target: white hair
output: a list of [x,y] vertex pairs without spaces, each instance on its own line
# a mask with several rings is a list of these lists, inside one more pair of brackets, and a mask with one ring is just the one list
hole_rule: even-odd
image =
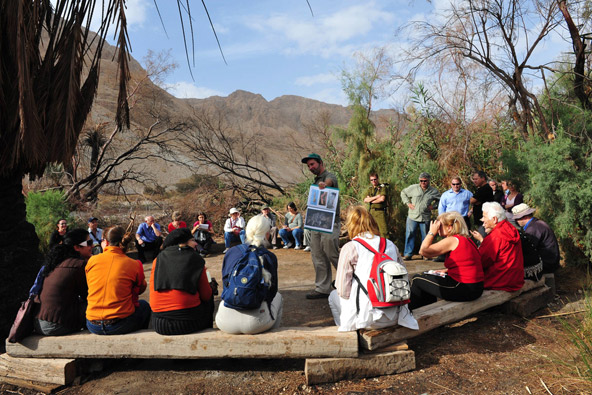
[[498,222],[502,221],[506,219],[506,214],[504,209],[499,203],[495,202],[485,202],[487,203],[483,203],[482,209],[483,213],[487,213],[487,215],[491,218],[496,217]]
[[256,215],[247,222],[245,233],[247,243],[258,247],[264,244],[265,238],[266,233],[271,229],[271,221],[267,218],[260,215]]

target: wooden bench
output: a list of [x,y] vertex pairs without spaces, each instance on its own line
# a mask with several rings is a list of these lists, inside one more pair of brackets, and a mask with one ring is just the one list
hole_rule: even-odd
[[442,300],[432,304],[414,310],[413,314],[419,325],[419,330],[414,330],[399,326],[395,326],[387,328],[374,330],[359,330],[360,347],[366,350],[377,350],[383,347],[398,343],[417,336],[441,326],[461,320],[471,315],[489,308],[500,305],[509,301],[528,291],[545,286],[545,278],[537,282],[526,281],[522,289],[515,292],[496,291],[488,290],[484,291],[482,296],[477,300],[469,302],[451,302]]
[[358,356],[358,344],[356,332],[338,332],[336,327],[298,327],[296,328],[282,328],[255,335],[232,335],[213,329],[191,334],[178,336],[162,336],[151,330],[144,330],[128,334],[107,336],[95,335],[85,331],[75,334],[57,337],[45,336],[31,336],[18,343],[6,343],[6,353],[12,357],[39,358],[153,358],[176,359],[239,358],[274,358],[347,357],[354,358]]
[[15,380],[23,386],[38,388],[30,381],[37,377],[50,377],[54,386],[67,385],[73,381],[73,364],[77,359],[118,358],[155,358],[188,359],[216,358],[297,358],[306,359],[305,370],[307,384],[315,384],[405,372],[415,369],[415,353],[407,349],[406,340],[441,326],[458,321],[483,310],[511,301],[519,306],[532,302],[532,298],[539,298],[542,293],[549,294],[551,288],[546,287],[544,279],[536,283],[528,280],[521,290],[513,293],[501,291],[486,291],[478,300],[470,302],[454,302],[440,301],[413,311],[421,329],[416,331],[397,326],[378,330],[361,330],[357,332],[338,332],[336,327],[302,327],[282,328],[256,335],[230,335],[214,329],[192,334],[177,336],[161,336],[150,330],[145,330],[123,335],[101,336],[85,332],[59,337],[30,336],[19,343],[6,343],[7,353],[0,360],[0,374],[6,381]]

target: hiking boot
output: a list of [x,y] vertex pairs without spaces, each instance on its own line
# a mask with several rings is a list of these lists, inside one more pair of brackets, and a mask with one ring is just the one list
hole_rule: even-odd
[[407,255],[402,259],[407,260],[412,260],[412,256],[411,255]]
[[315,290],[314,290],[307,294],[306,295],[306,299],[319,299],[328,298],[329,294],[321,293]]

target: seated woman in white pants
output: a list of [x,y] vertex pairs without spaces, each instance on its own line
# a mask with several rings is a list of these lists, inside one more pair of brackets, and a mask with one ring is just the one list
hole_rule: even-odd
[[[330,293],[328,300],[334,320],[340,331],[352,331],[364,328],[382,328],[397,324],[417,330],[418,324],[406,305],[384,308],[373,308],[367,295],[363,292],[358,292],[358,283],[352,279],[354,272],[364,285],[368,280],[374,257],[374,254],[357,242],[353,242],[353,238],[361,238],[374,249],[378,250],[380,239],[380,233],[377,223],[366,209],[361,206],[354,206],[348,213],[346,224],[351,241],[344,245],[340,253],[335,282],[336,289]],[[390,240],[386,240],[385,254],[403,265],[403,260],[397,248]],[[359,294],[359,312],[357,312],[356,298]]]
[[[280,326],[283,307],[283,300],[280,293],[276,292],[270,305],[264,300],[258,308],[249,310],[238,310],[225,306],[224,300],[221,301],[215,319],[217,327],[224,332],[232,334],[254,334],[263,332]],[[257,247],[257,255],[267,255],[277,268],[277,257],[263,246],[267,244],[266,235],[270,229],[270,222],[259,214],[250,220],[246,227],[246,244]],[[223,266],[223,274],[228,265],[232,268],[236,262],[236,259],[242,256],[241,248],[242,244],[231,248],[224,257]],[[271,285],[272,290],[277,290],[277,283],[272,285],[272,275],[268,270],[263,269],[264,282]]]

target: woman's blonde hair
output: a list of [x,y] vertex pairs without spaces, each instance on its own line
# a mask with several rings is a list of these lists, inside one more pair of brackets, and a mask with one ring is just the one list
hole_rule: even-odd
[[245,233],[247,243],[248,243],[257,247],[261,246],[264,242],[266,233],[271,229],[271,223],[269,219],[260,215],[256,215],[248,221],[246,226]]
[[178,211],[174,211],[172,214],[172,219],[173,221],[177,221],[181,219],[181,213]]
[[346,225],[348,232],[349,238],[352,239],[358,235],[363,233],[368,232],[375,235],[380,235],[380,232],[377,223],[367,210],[362,206],[354,206],[349,209],[346,221]]
[[448,234],[448,236],[459,235],[469,237],[468,229],[465,221],[461,214],[455,211],[451,211],[440,215],[437,219],[444,226],[452,226],[451,230]]
[[130,232],[126,233],[124,229],[120,226],[114,226],[108,228],[104,230],[103,235],[103,239],[107,240],[110,246],[117,246],[122,248],[123,252],[126,252],[129,244],[134,238]]

